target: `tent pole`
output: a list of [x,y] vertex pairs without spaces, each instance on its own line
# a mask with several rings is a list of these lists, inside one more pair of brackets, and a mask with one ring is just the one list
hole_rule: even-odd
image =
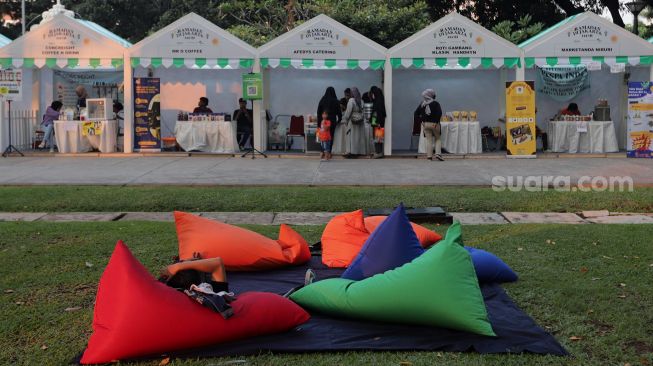
[[526,68],[525,61],[525,55],[523,49],[520,53],[520,65],[516,69],[516,81],[524,81],[525,79],[525,72]]
[[384,76],[383,85],[385,102],[386,114],[385,128],[384,145],[384,155],[388,156],[392,156],[392,132],[393,122],[392,115],[393,117],[392,106],[392,69],[389,56],[386,56],[384,68]]
[[124,122],[123,153],[133,153],[134,125],[134,113],[133,82],[133,68],[131,64],[131,58],[129,52],[125,50],[123,73],[124,97]]
[[[265,139],[267,136],[265,132],[265,127],[263,113],[265,113],[265,109],[263,107],[264,102],[268,100],[269,97],[267,92],[268,90],[265,81],[263,84],[263,100],[253,100],[253,140],[254,148],[260,151],[265,151],[266,142]],[[252,72],[257,73],[261,73],[260,59],[257,55],[255,58]]]

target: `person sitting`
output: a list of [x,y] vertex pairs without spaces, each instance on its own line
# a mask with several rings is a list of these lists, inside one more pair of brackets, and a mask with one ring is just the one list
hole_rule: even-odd
[[43,127],[44,135],[43,140],[39,146],[40,149],[44,149],[46,146],[50,146],[50,152],[54,152],[53,134],[54,132],[54,121],[59,118],[61,109],[64,104],[60,101],[54,101],[47,109],[43,117],[43,121],[40,123]]
[[246,108],[247,104],[247,101],[240,97],[239,102],[239,108],[233,112],[233,118],[236,122],[237,127],[238,143],[241,150],[246,146],[247,146],[248,142],[251,144],[251,140],[253,129],[253,111]]
[[114,119],[118,122],[118,126],[119,136],[123,135],[124,121],[124,109],[123,104],[117,101],[113,103],[113,107]]
[[580,112],[577,104],[575,103],[570,103],[567,108],[562,110],[560,113],[562,115],[581,116],[581,112]]
[[193,113],[198,114],[210,114],[214,112],[208,107],[209,102],[208,98],[204,97],[200,97],[198,104],[198,108],[197,106],[193,111]]

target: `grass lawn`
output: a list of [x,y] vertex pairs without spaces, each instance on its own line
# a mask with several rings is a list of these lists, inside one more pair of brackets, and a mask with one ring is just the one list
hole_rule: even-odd
[[[521,275],[520,281],[504,286],[518,304],[542,326],[549,330],[574,356],[566,358],[530,355],[480,355],[472,353],[406,352],[363,352],[292,355],[269,355],[205,360],[171,360],[172,365],[217,365],[234,360],[246,360],[246,364],[283,365],[293,364],[332,365],[382,364],[397,365],[404,361],[417,365],[477,365],[484,364],[517,365],[594,365],[653,364],[653,244],[650,225],[498,225],[494,226],[464,226],[463,230],[466,244],[488,249],[499,255]],[[137,256],[154,274],[176,253],[176,236],[173,223],[133,222],[86,223],[8,223],[0,223],[0,355],[1,365],[62,365],[83,349],[91,332],[93,304],[97,283],[117,240],[123,238]],[[319,240],[323,226],[296,227],[311,243]],[[275,238],[277,228],[269,226],[247,226],[254,230]],[[140,364],[159,365],[158,360]],[[153,188],[150,192],[157,195],[162,194]],[[64,311],[75,307],[81,307],[75,311]],[[203,193],[210,197],[211,189]]]
[[508,211],[535,212],[571,212],[604,209],[621,212],[653,212],[653,188],[639,188],[631,192],[603,192],[599,194],[591,192],[495,192],[490,188],[456,187],[240,187],[199,187],[177,186],[119,187],[97,186],[0,186],[0,212],[84,212],[171,211],[175,209],[189,211],[249,211],[260,212],[283,211],[313,212],[318,211],[350,211],[362,208],[376,208],[395,207],[400,201],[411,207],[444,206],[449,212],[485,212]]

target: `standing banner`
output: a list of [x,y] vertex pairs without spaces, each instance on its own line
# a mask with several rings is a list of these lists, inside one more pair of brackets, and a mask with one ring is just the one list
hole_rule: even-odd
[[512,82],[506,82],[506,121],[507,155],[511,157],[535,157],[536,149],[536,131],[535,108],[535,90],[533,81],[514,81]]
[[629,82],[628,87],[628,129],[627,156],[631,158],[653,158],[653,83],[649,82]]
[[134,149],[137,151],[160,151],[161,147],[161,136],[160,132],[161,128],[160,97],[160,78],[134,78]]
[[584,90],[589,89],[590,85],[588,68],[583,65],[575,66],[571,65],[566,66],[546,67],[537,67],[538,87],[537,92],[546,95],[559,102],[565,102],[575,98],[578,94]]
[[242,83],[243,99],[248,100],[259,100],[263,98],[263,92],[262,77],[261,73],[250,73],[246,74],[242,74]]
[[22,98],[22,70],[18,69],[8,69],[4,70],[0,70],[0,97],[4,100],[20,101]]

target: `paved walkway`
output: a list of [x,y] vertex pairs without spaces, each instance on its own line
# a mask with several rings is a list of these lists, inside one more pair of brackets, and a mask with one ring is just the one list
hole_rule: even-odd
[[491,159],[451,158],[444,162],[432,162],[425,159],[342,159],[323,162],[313,157],[254,159],[235,157],[197,156],[190,157],[170,156],[146,156],[100,157],[92,155],[85,157],[60,157],[20,157],[0,158],[0,185],[46,185],[65,184],[126,185],[166,184],[183,185],[454,185],[491,186],[493,177],[537,176],[541,177],[556,176],[570,177],[571,184],[576,184],[578,178],[585,176],[595,177],[630,176],[636,186],[653,186],[653,159],[597,158],[519,159]]
[[[653,224],[653,213],[643,214],[611,213],[607,211],[585,211],[580,213],[523,213],[519,212],[457,213],[451,213],[455,220],[467,225],[498,224]],[[124,212],[102,213],[0,213],[0,221],[15,221],[32,222],[36,221],[57,222],[144,221],[173,222],[174,218],[172,212]],[[205,217],[222,221],[231,224],[279,225],[283,223],[294,225],[324,225],[339,213],[319,212],[202,212],[196,214]]]

